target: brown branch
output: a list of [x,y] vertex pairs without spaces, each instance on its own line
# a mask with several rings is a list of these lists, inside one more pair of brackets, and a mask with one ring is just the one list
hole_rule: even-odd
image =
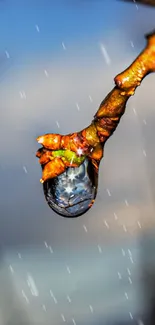
[[91,124],[86,128],[79,132],[67,135],[51,134],[47,134],[37,138],[38,143],[42,144],[43,148],[37,152],[37,157],[40,158],[40,163],[42,166],[43,174],[41,182],[57,176],[64,172],[66,168],[79,166],[83,161],[84,157],[88,156],[91,159],[97,173],[100,161],[103,156],[103,148],[105,143],[115,130],[121,118],[125,111],[127,101],[134,93],[136,89],[141,83],[144,78],[150,73],[155,71],[155,30],[153,32],[146,36],[147,43],[144,49],[130,66],[124,71],[116,76],[114,80],[116,85],[113,89],[102,102]]

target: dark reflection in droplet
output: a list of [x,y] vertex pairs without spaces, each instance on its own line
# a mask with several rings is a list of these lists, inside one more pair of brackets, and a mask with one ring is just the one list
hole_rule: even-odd
[[85,213],[90,208],[94,201],[97,193],[98,178],[98,174],[96,172],[91,160],[86,159],[81,166],[74,168],[70,167],[62,174],[52,179],[45,181],[43,185],[44,194],[48,204],[49,204],[50,208],[60,215],[64,217],[68,217],[72,218],[77,217]]

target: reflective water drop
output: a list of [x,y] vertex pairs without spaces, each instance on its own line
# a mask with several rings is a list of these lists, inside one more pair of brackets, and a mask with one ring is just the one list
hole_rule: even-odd
[[85,213],[91,207],[94,202],[97,192],[98,179],[98,175],[91,161],[91,160],[86,159],[80,166],[75,168],[69,167],[65,172],[58,176],[54,178],[48,180],[43,183],[43,188],[45,197],[50,208],[60,215],[64,217],[72,218],[77,217]]

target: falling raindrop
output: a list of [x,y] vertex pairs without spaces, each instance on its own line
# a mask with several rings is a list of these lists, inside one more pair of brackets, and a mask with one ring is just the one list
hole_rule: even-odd
[[19,260],[20,259],[22,258],[20,253],[18,253]]
[[122,277],[120,273],[119,271],[118,273],[118,277],[121,281]]
[[29,274],[27,276],[27,282],[28,286],[30,289],[32,295],[36,297],[38,297],[39,293],[34,280],[32,276]]
[[109,230],[109,226],[106,220],[104,220],[105,227],[106,226]]
[[14,273],[14,270],[12,266],[10,265],[9,267],[12,274]]
[[123,225],[123,228],[126,233],[127,231],[127,229],[125,225]]
[[79,112],[80,109],[79,104],[77,103],[76,102],[76,106]]
[[72,318],[73,325],[76,325],[76,323],[74,319]]
[[56,120],[57,127],[60,128],[59,122],[57,121]]
[[141,229],[141,225],[139,221],[137,221],[137,223],[140,229]]
[[10,57],[10,55],[6,49],[5,53],[7,58],[9,59]]
[[93,313],[93,307],[91,305],[89,306],[91,313]]
[[134,48],[134,45],[132,41],[130,41],[131,47]]
[[128,277],[128,279],[130,283],[131,285],[132,283],[132,281],[130,277]]
[[24,291],[23,289],[22,291],[22,295],[25,300],[26,300],[27,304],[29,304],[29,300]]
[[37,25],[35,25],[35,27],[38,33],[40,32],[39,26]]
[[65,46],[64,42],[62,42],[62,46],[64,50],[66,50],[66,46]]
[[103,44],[100,44],[100,48],[105,60],[107,65],[110,65],[111,61],[106,49]]
[[143,154],[146,158],[146,152],[147,151],[143,150]]
[[137,112],[135,108],[133,108],[133,113],[134,111],[135,116],[137,116]]
[[100,245],[98,245],[99,254],[100,253],[102,253],[102,249]]
[[70,275],[71,273],[69,266],[67,266],[67,271]]
[[71,299],[67,294],[67,299],[69,303],[71,303]]
[[50,76],[49,75],[46,69],[44,71],[46,77]]
[[44,243],[46,248],[48,248],[48,245],[46,241]]
[[126,255],[124,249],[122,247],[122,254],[125,258],[125,256]]
[[118,218],[117,214],[114,212],[114,217],[116,221]]
[[46,309],[46,307],[43,303],[42,308],[44,311],[44,312],[48,311]]
[[50,253],[53,254],[53,250],[51,246],[49,246]]
[[56,304],[57,304],[57,300],[52,291],[53,290],[50,290],[50,294],[53,299],[55,303]]
[[111,196],[111,193],[109,189],[107,189],[108,196]]
[[26,174],[27,174],[27,170],[25,166],[23,166],[23,169]]
[[89,95],[89,98],[91,102],[93,101],[91,95]]
[[87,228],[84,224],[83,227],[86,233],[87,232],[88,232]]
[[66,320],[63,314],[61,314],[61,317],[64,322],[66,321]]

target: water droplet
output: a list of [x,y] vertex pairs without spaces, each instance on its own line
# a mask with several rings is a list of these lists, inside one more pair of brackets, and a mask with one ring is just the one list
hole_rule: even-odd
[[74,319],[72,318],[73,325],[76,325],[76,323]]
[[66,50],[66,46],[65,46],[64,42],[62,42],[62,46],[64,50]]
[[8,51],[5,51],[6,56],[9,60],[10,57],[10,53],[9,55]]
[[14,273],[14,270],[12,266],[10,265],[9,267],[12,274]]
[[131,285],[132,283],[132,281],[130,277],[128,277],[128,279],[130,283]]
[[93,307],[91,305],[89,306],[91,313],[93,313]]
[[55,303],[56,304],[57,304],[57,300],[54,295],[52,291],[53,290],[50,290],[50,294],[53,299]]
[[64,322],[66,321],[66,320],[63,314],[61,314],[61,317]]
[[118,277],[121,281],[122,278],[122,274],[121,276],[120,272],[118,272]]
[[71,299],[67,294],[67,299],[71,304]]
[[111,61],[106,49],[103,44],[100,44],[101,51],[108,66],[109,64],[110,66]]
[[102,249],[100,245],[98,245],[99,254],[100,253],[102,253]]
[[132,47],[133,49],[134,47],[134,45],[132,41],[130,41],[130,43]]
[[40,32],[39,26],[37,25],[35,25],[35,27],[38,33]]
[[46,307],[43,303],[42,308],[46,313]]
[[26,300],[27,304],[29,304],[29,300],[24,291],[23,289],[22,291],[22,295],[25,300]]
[[131,312],[129,312],[130,318],[133,319],[133,316]]
[[90,160],[86,158],[84,162],[80,166],[75,168],[69,167],[65,172],[54,178],[48,180],[43,183],[43,188],[45,197],[51,209],[53,209],[55,212],[64,217],[71,217],[69,218],[77,217],[85,213],[91,207],[94,202],[97,193],[98,175],[96,172],[95,168]]

